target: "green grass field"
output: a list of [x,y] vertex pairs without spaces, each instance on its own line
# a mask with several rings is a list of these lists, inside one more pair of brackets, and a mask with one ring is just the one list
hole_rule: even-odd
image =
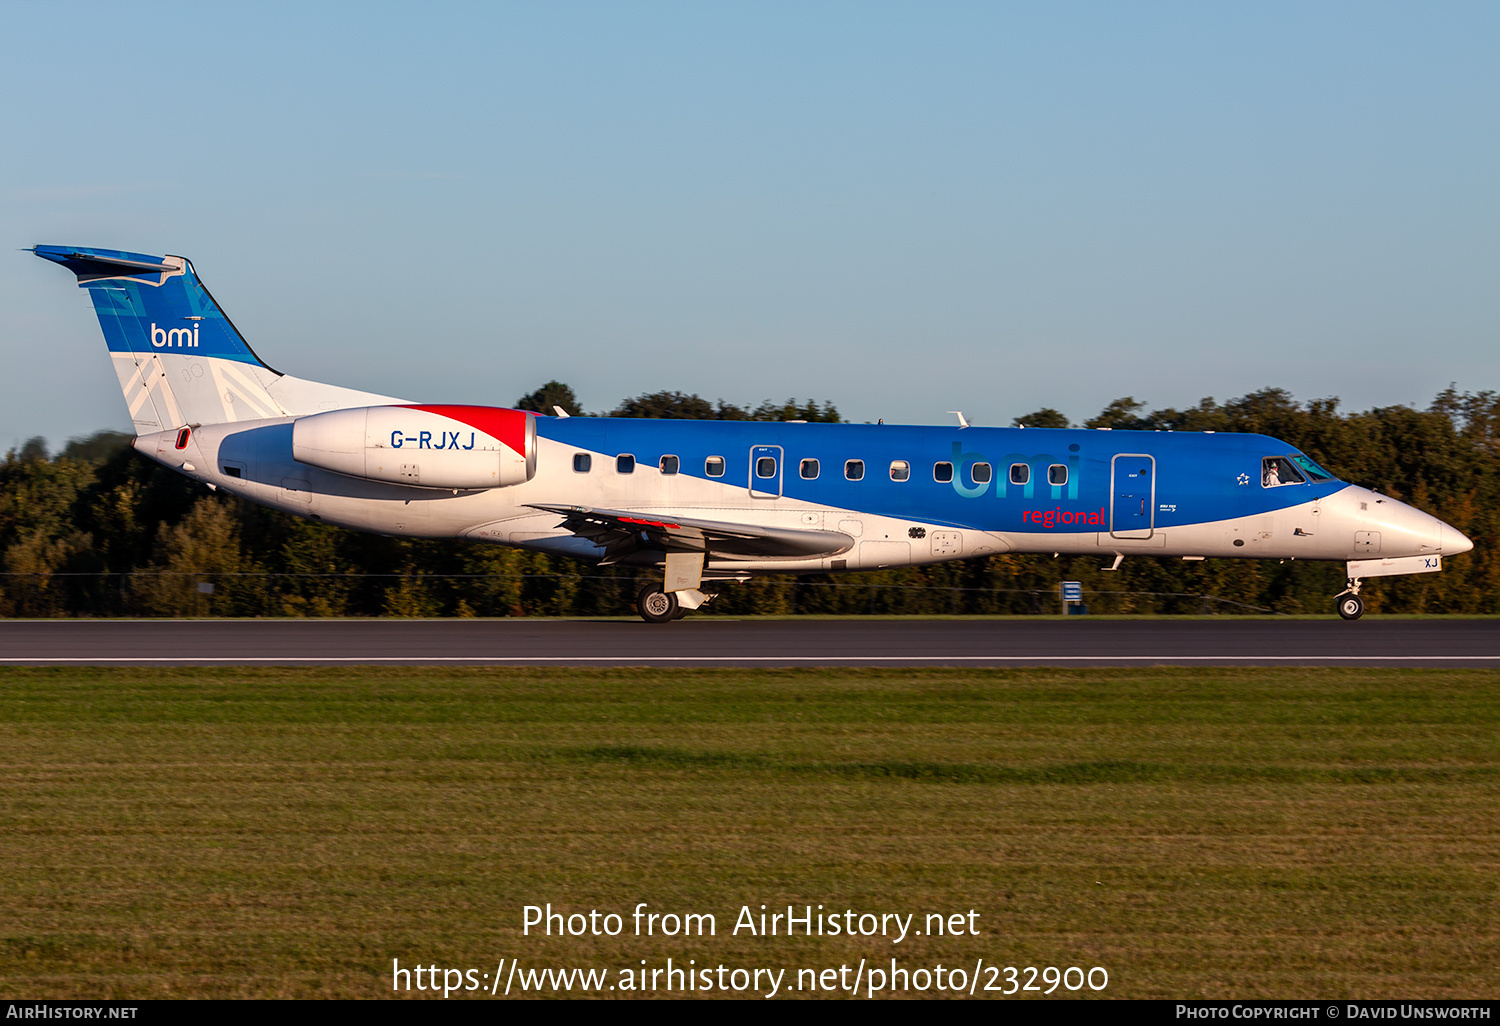
[[[1500,677],[1493,672],[1316,669],[613,671],[492,669],[118,670],[0,670],[0,997],[389,996],[392,960],[492,972],[502,956],[539,966],[637,967],[665,962],[788,969],[833,967],[867,958],[876,964],[1106,967],[1113,997],[1500,997]],[[741,904],[907,913],[979,911],[980,937],[731,937]],[[521,937],[522,905],[627,914],[642,900],[654,911],[715,913],[716,937],[621,937]]]

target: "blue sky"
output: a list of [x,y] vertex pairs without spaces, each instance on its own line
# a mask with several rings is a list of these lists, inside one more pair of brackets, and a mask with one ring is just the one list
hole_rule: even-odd
[[831,399],[851,419],[933,423],[962,408],[975,423],[1002,424],[1045,404],[1081,420],[1122,394],[1166,407],[1278,385],[1305,399],[1335,395],[1349,408],[1428,401],[1444,385],[1500,389],[1500,4],[772,4],[758,4],[204,5],[5,4],[0,10],[0,221],[10,255],[0,259],[0,337],[11,371],[1,386],[0,445],[129,424],[87,301],[60,269],[14,250],[40,241],[187,255],[261,356],[290,373],[423,400],[506,404],[552,377],[571,383],[590,411],[663,387],[746,404],[789,397]]

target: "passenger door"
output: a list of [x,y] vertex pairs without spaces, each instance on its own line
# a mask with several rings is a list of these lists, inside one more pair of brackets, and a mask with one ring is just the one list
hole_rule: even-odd
[[1123,539],[1148,539],[1153,535],[1155,503],[1155,474],[1154,457],[1143,454],[1118,454],[1112,460],[1110,532],[1112,537]]

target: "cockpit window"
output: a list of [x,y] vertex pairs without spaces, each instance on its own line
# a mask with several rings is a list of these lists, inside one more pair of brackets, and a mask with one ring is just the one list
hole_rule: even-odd
[[1337,480],[1334,476],[1305,455],[1296,454],[1291,457],[1294,463],[1304,471],[1311,480],[1315,482],[1329,480]]
[[1287,457],[1268,457],[1263,459],[1262,476],[1263,487],[1276,487],[1288,485],[1306,483],[1305,477]]

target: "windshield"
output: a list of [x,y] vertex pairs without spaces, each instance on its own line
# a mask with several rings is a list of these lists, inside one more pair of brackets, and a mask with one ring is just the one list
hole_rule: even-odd
[[1334,476],[1308,457],[1304,455],[1295,454],[1290,458],[1315,482],[1337,480]]

